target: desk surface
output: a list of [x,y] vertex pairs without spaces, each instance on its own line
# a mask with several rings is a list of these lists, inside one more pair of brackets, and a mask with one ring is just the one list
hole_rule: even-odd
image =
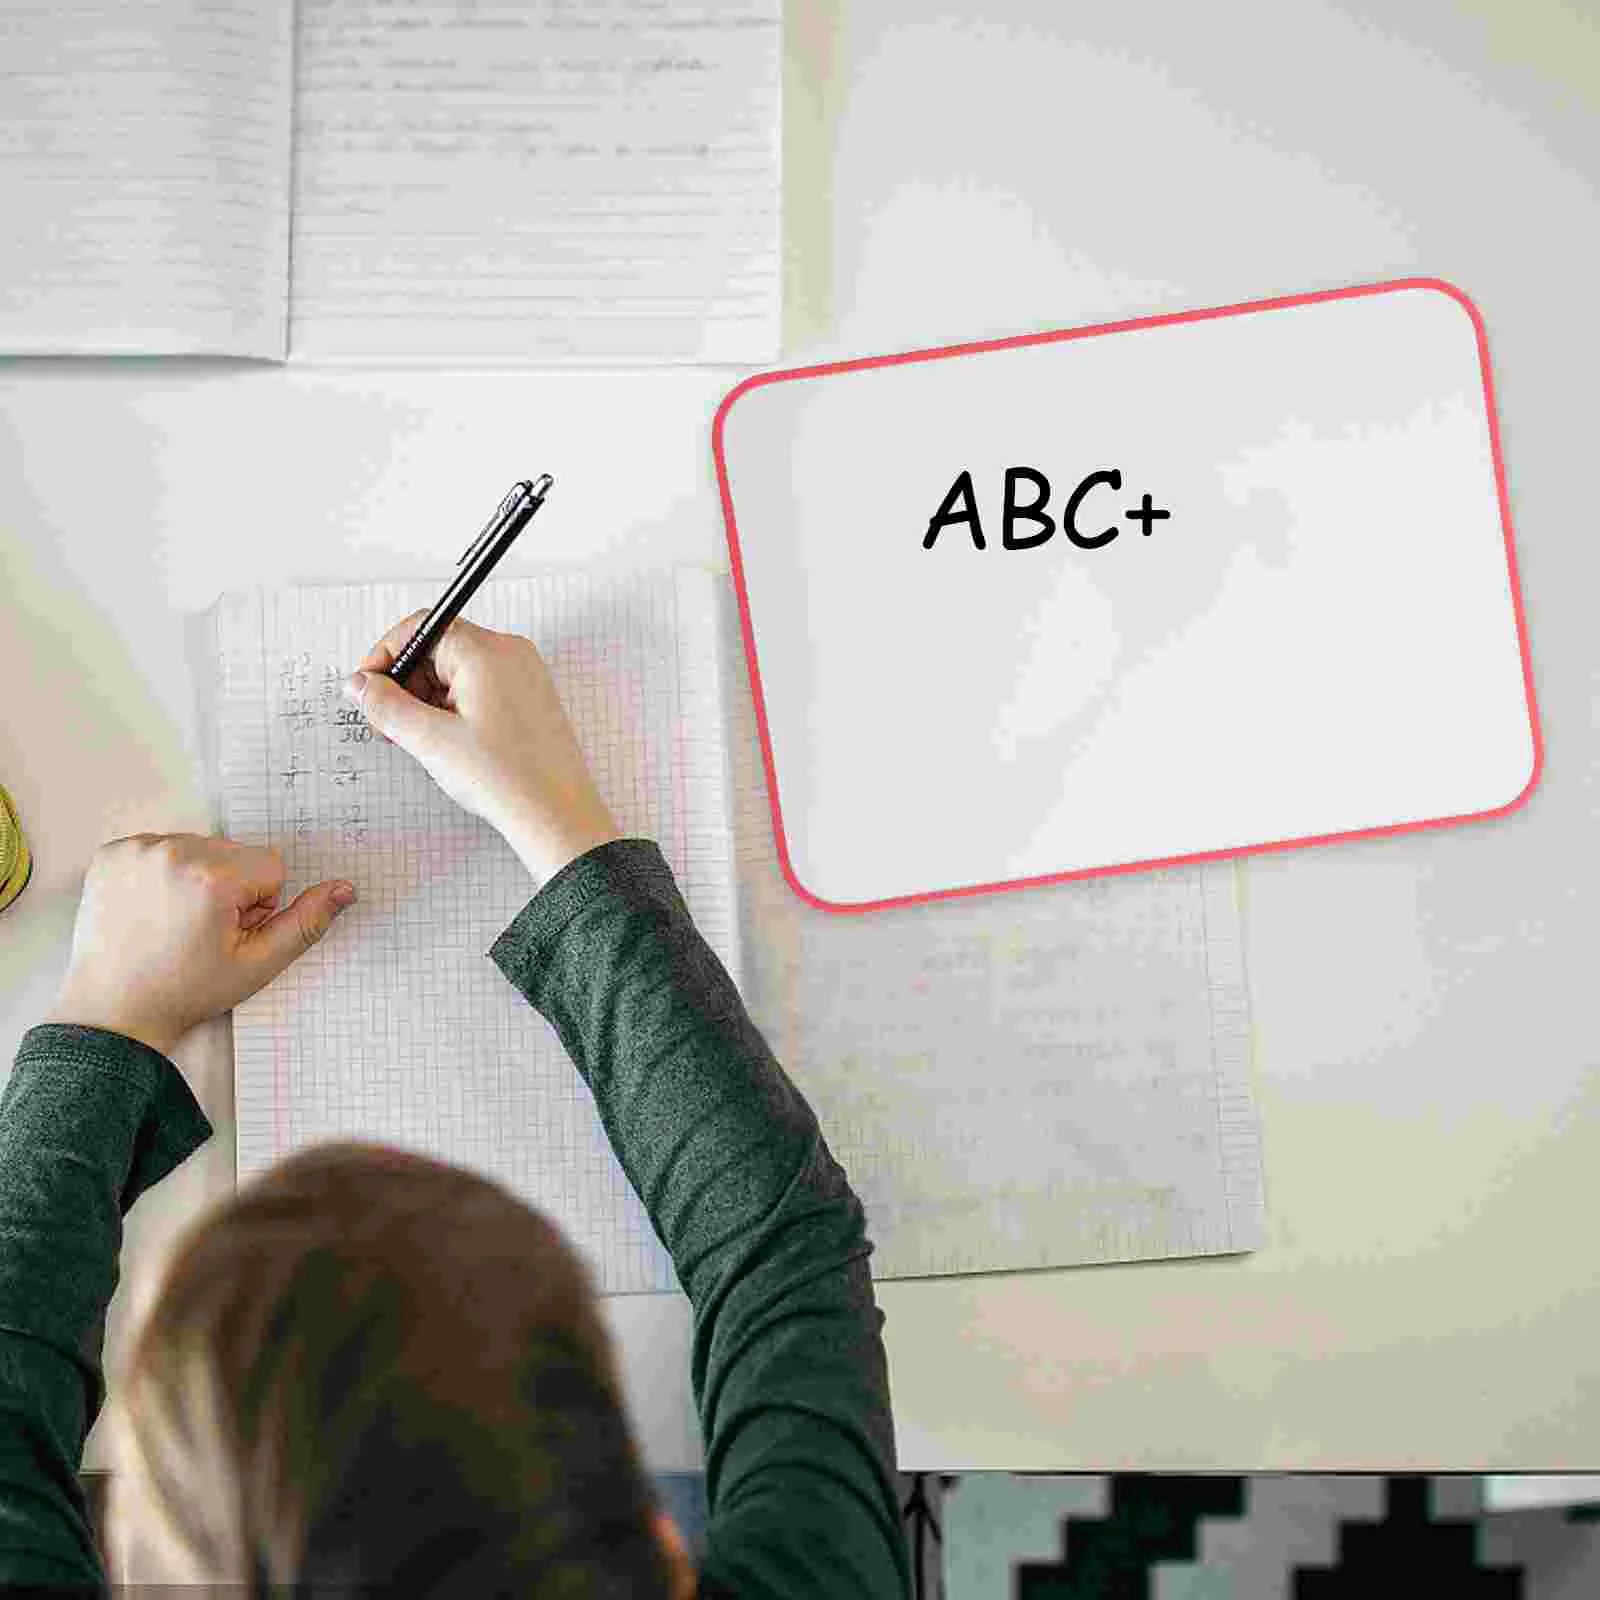
[[[1526,809],[1495,823],[1252,860],[1245,869],[1245,914],[1272,1227],[1254,1258],[882,1285],[902,1464],[912,1468],[1591,1467],[1600,1433],[1600,1236],[1591,1224],[1600,1149],[1600,1057],[1590,1003],[1600,885],[1595,542],[1587,536],[1600,247],[1600,32],[1559,0],[1430,0],[1403,8],[1307,1],[1252,13],[1247,38],[1217,24],[1215,9],[1129,4],[1005,26],[907,0],[791,7],[787,100],[788,364],[1193,307],[1416,273],[1445,275],[1475,296],[1489,330],[1548,765]],[[709,418],[735,373],[358,375],[205,364],[21,362],[0,366],[0,554],[7,580],[0,671],[14,687],[0,731],[0,778],[16,793],[39,858],[35,882],[0,925],[0,1053],[49,1007],[65,961],[82,868],[99,840],[140,828],[206,827],[192,662],[193,617],[226,587],[438,573],[462,542],[458,485],[496,481],[532,448],[587,508],[552,561],[727,563],[710,463]],[[182,1047],[221,1135],[135,1211],[111,1331],[112,1359],[171,1233],[232,1180],[228,1034],[217,1024]],[[647,1452],[664,1469],[698,1458],[687,1387],[688,1318],[680,1302],[642,1297],[610,1306]],[[232,528],[209,525],[224,482],[240,506]],[[362,459],[363,493],[350,494],[349,452]]]

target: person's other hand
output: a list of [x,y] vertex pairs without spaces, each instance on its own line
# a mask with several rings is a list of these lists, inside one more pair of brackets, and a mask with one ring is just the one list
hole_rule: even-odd
[[86,876],[66,978],[49,1022],[99,1026],[137,1039],[168,1055],[179,1039],[197,1023],[225,1011],[263,987],[322,938],[341,909],[355,899],[354,887],[334,879],[303,890],[288,906],[278,909],[285,871],[277,851],[205,836],[140,834],[106,843],[96,852]]
[[540,887],[577,856],[621,835],[592,778],[545,661],[529,638],[483,628],[458,617],[402,688],[385,674],[426,613],[418,611],[392,627],[362,662],[346,688],[374,729],[417,760],[447,795],[498,830],[514,848]]

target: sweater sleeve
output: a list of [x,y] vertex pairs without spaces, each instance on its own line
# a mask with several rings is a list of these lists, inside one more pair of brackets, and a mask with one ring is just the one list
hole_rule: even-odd
[[87,1433],[103,1401],[102,1346],[107,1307],[118,1278],[121,1219],[141,1193],[180,1163],[212,1133],[210,1125],[181,1076],[166,1057],[136,1041],[99,1028],[49,1024],[24,1034],[0,1103],[0,1587],[99,1589],[105,1581],[77,1474]]
[[605,844],[570,863],[539,892],[496,942],[490,954],[510,982],[553,1024],[594,1098],[616,1154],[671,1256],[695,1315],[691,1379],[705,1443],[709,1524],[700,1591],[704,1597],[882,1597],[910,1594],[910,1564],[898,1513],[887,1369],[861,1204],[830,1153],[811,1109],[773,1057],[721,962],[698,933],[657,845],[637,837]]

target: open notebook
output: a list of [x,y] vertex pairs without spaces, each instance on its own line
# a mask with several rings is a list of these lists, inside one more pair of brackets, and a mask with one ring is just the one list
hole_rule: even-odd
[[[1262,1188],[1233,867],[1216,865],[849,917],[817,911],[791,895],[778,870],[730,581],[700,568],[624,577],[577,571],[488,583],[466,613],[487,626],[530,633],[546,656],[600,786],[624,830],[658,840],[701,930],[727,966],[786,1069],[807,1095],[866,1206],[880,1278],[1251,1250],[1261,1239]],[[459,811],[399,749],[374,739],[338,692],[349,667],[392,622],[435,598],[433,585],[405,584],[227,595],[216,609],[218,763],[224,830],[283,851],[291,888],[337,874],[355,879],[363,896],[330,939],[234,1014],[238,1163],[244,1177],[301,1143],[341,1134],[394,1141],[472,1166],[507,1183],[567,1229],[609,1292],[672,1288],[672,1267],[610,1151],[590,1098],[550,1027],[506,982],[485,952],[532,892],[527,876],[496,834]]]
[[766,361],[777,346],[781,0],[718,0],[684,9],[645,0],[413,0],[300,0],[295,4],[240,0],[0,0],[7,136],[0,147],[0,353],[211,353],[270,358]]

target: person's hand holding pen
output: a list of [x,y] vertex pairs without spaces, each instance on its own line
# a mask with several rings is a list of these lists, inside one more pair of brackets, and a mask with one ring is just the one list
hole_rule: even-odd
[[530,638],[493,631],[458,618],[451,623],[431,656],[412,673],[404,689],[385,674],[425,614],[418,611],[395,625],[372,649],[347,687],[373,728],[417,760],[450,798],[497,829],[513,847],[539,887],[585,851],[621,835],[595,785],[546,664]]
[[547,476],[514,486],[459,563],[459,571],[436,606],[397,622],[370,651],[346,686],[373,729],[414,757],[453,800],[497,829],[510,843],[540,887],[572,859],[621,835],[590,774],[547,667],[531,639],[489,630],[460,619],[459,613],[543,502],[553,480]]

